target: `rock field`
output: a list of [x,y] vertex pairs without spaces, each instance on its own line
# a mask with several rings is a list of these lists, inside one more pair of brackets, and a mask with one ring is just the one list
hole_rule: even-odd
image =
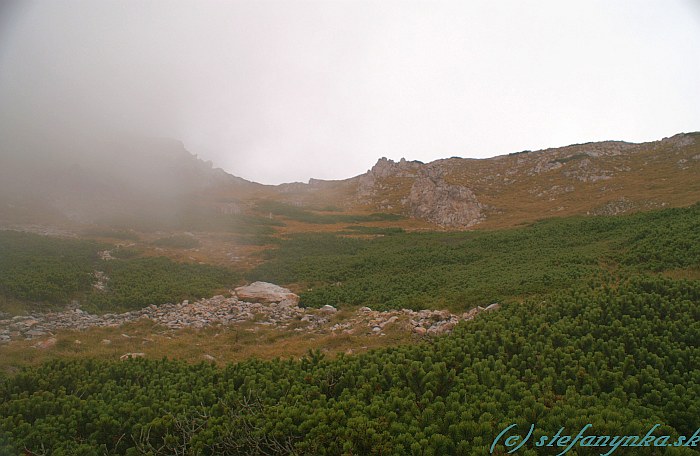
[[[294,323],[293,331],[319,332],[366,333],[381,335],[387,326],[394,325],[421,336],[449,333],[461,320],[472,320],[479,312],[499,309],[500,304],[492,304],[484,308],[478,307],[459,315],[447,311],[429,310],[414,311],[407,309],[388,311],[374,311],[367,307],[362,307],[346,318],[336,317],[337,309],[328,305],[318,309],[298,307],[299,297],[288,290],[275,285],[262,282],[256,282],[248,286],[236,288],[230,297],[216,296],[192,302],[171,303],[149,306],[139,310],[116,314],[95,315],[76,309],[11,317],[0,315],[0,344],[16,339],[50,339],[60,330],[83,330],[93,327],[115,327],[141,319],[147,319],[173,330],[185,328],[202,328],[214,325],[233,325],[251,321],[256,324],[279,328],[288,328]],[[37,348],[50,348],[40,342]]]

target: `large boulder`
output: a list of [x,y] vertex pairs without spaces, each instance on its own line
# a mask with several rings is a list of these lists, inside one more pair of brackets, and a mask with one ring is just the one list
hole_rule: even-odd
[[324,305],[318,310],[323,313],[328,313],[328,314],[337,312],[337,310],[334,306],[328,305]]
[[491,304],[485,308],[484,307],[484,311],[494,311],[500,309],[501,306],[500,303],[493,303]]
[[234,290],[238,299],[244,301],[266,303],[281,303],[297,305],[299,301],[299,296],[293,293],[288,289],[270,283],[258,281],[246,286],[239,287]]

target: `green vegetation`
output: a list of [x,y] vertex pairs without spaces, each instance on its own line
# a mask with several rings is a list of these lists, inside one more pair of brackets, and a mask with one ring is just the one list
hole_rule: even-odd
[[112,239],[127,240],[135,241],[139,240],[139,236],[134,232],[130,230],[124,229],[96,228],[92,228],[90,229],[84,230],[82,234],[87,237],[112,238]]
[[636,216],[640,223],[633,236],[629,237],[623,245],[623,253],[620,258],[623,263],[637,270],[646,271],[662,271],[677,268],[700,268],[700,204],[688,209],[672,209],[647,213],[642,217]]
[[296,283],[311,289],[301,294],[303,305],[315,307],[325,305],[367,305],[374,309],[413,308],[449,308],[460,310],[509,298],[546,293],[567,288],[585,279],[603,274],[654,271],[700,266],[700,204],[687,209],[674,209],[616,217],[579,217],[541,221],[529,227],[509,230],[447,233],[406,233],[372,239],[349,238],[333,234],[315,233],[298,234],[283,242],[278,249],[267,252],[267,261],[250,273],[250,280],[265,280],[277,283]]
[[[523,429],[536,422],[535,439],[564,427],[567,434],[574,434],[586,423],[594,425],[588,434],[643,435],[656,423],[662,423],[655,435],[688,436],[696,430],[700,407],[700,377],[698,373],[700,325],[697,313],[700,283],[656,278],[637,278],[617,285],[597,284],[553,295],[552,300],[505,305],[501,310],[460,325],[453,334],[424,343],[329,360],[316,351],[299,361],[251,361],[220,367],[210,364],[189,365],[175,361],[133,360],[119,363],[96,360],[57,361],[23,371],[0,382],[0,454],[18,454],[25,450],[55,455],[164,454],[455,455],[487,455],[493,438],[505,427],[515,422]],[[560,453],[563,448],[533,448],[532,441],[517,453],[529,456]],[[665,448],[662,454],[677,455],[697,454],[691,448]],[[601,448],[574,448],[578,456],[601,454]],[[635,455],[659,454],[657,448],[634,448]],[[495,454],[503,455],[507,449],[498,444]]]
[[271,235],[261,235],[252,234],[248,235],[235,235],[233,239],[236,244],[243,245],[254,245],[259,246],[274,245],[279,243],[280,239]]
[[[0,231],[0,310],[17,309],[22,302],[33,303],[30,307],[37,310],[67,303],[72,299],[79,299],[84,302],[83,309],[100,312],[135,309],[149,305],[210,296],[223,289],[227,289],[237,281],[238,276],[230,270],[209,265],[177,263],[167,258],[137,258],[138,251],[126,248],[113,249],[115,256],[120,259],[105,261],[97,259],[97,251],[109,247],[92,241],[55,238],[11,231]],[[105,292],[93,290],[94,271],[104,271],[109,278]]]
[[138,258],[130,260],[114,260],[102,262],[100,268],[108,275],[107,292],[94,291],[88,297],[88,305],[82,306],[88,310],[99,312],[116,310],[121,311],[137,309],[153,304],[162,304],[168,302],[178,302],[184,299],[193,299],[211,296],[216,293],[228,289],[235,283],[237,278],[234,273],[223,268],[198,264],[177,263],[163,257],[154,258]]
[[127,259],[134,258],[141,255],[143,253],[140,249],[131,247],[118,246],[118,247],[111,249],[110,253],[112,257],[122,259]]
[[102,246],[96,242],[70,239],[61,239],[13,231],[0,231],[0,296],[10,299],[56,303],[65,302],[82,292],[89,290],[93,281],[93,265],[98,261],[97,252]]
[[149,210],[139,214],[107,220],[103,223],[122,228],[121,232],[129,232],[133,229],[144,232],[152,232],[160,230],[173,231],[184,231],[225,232],[246,235],[268,235],[276,233],[274,227],[285,226],[283,222],[262,216],[250,214],[225,214],[210,208],[205,208],[194,205],[186,205],[171,213],[155,213]]
[[373,227],[358,225],[351,225],[344,228],[345,229],[338,234],[354,234],[377,235],[390,235],[395,234],[404,233],[403,229],[399,227]]
[[[453,333],[412,344],[330,359],[318,350],[298,360],[246,361],[221,367],[209,362],[192,365],[177,360],[55,360],[0,379],[0,454],[105,455],[211,455],[216,454],[373,455],[488,455],[491,443],[501,430],[514,422],[523,430],[536,423],[534,438],[516,453],[526,456],[559,454],[562,447],[532,447],[542,434],[553,435],[562,427],[571,435],[590,422],[589,435],[642,435],[659,422],[655,435],[688,436],[696,432],[700,408],[700,313],[700,280],[674,280],[659,274],[685,270],[690,277],[700,271],[700,204],[692,207],[615,217],[581,217],[545,220],[525,228],[489,232],[407,233],[358,226],[345,228],[345,234],[300,234],[281,241],[277,249],[267,251],[267,261],[250,273],[250,278],[312,287],[301,296],[305,304],[356,304],[376,308],[449,306],[462,309],[499,300],[503,308],[458,325]],[[46,238],[22,233],[0,232],[0,281],[2,294],[14,299],[57,278],[50,273],[65,262],[65,277],[80,278],[98,268],[110,276],[107,293],[89,292],[89,301],[96,309],[128,308],[210,294],[216,287],[231,286],[236,277],[231,271],[204,265],[179,264],[163,258],[139,258],[99,261],[93,253],[104,247],[93,242]],[[69,296],[92,285],[77,280],[55,296]],[[567,454],[583,456],[604,454],[607,448],[576,448]],[[664,448],[667,455],[696,455],[697,448]],[[657,448],[637,447],[634,455],[661,454]],[[499,443],[492,454],[503,455],[509,450]]]
[[275,227],[284,226],[284,223],[270,218],[256,215],[238,214],[224,214],[204,212],[194,212],[187,214],[176,223],[171,224],[173,228],[178,230],[197,231],[225,232],[248,236],[261,235],[271,235],[276,233]]
[[395,221],[405,219],[402,215],[383,213],[375,213],[367,215],[357,214],[318,214],[309,210],[299,207],[274,201],[259,201],[256,206],[256,211],[265,212],[297,221],[312,224],[356,223],[378,221]]
[[160,247],[165,247],[181,249],[187,249],[196,248],[201,245],[200,241],[196,237],[189,235],[174,235],[166,237],[160,238],[154,241],[153,240],[153,245]]

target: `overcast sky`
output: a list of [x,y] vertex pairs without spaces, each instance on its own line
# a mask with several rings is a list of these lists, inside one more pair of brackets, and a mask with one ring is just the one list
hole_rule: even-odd
[[0,7],[0,126],[9,131],[41,134],[46,128],[63,129],[77,135],[101,127],[180,139],[188,149],[233,174],[264,183],[346,178],[367,171],[379,157],[427,161],[453,156],[486,157],[512,152],[609,139],[642,142],[700,128],[700,0],[468,1],[218,1],[41,1],[4,1]]

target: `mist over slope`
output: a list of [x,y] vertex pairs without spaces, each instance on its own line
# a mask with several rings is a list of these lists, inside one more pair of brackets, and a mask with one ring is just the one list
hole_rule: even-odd
[[[207,230],[206,220],[224,214],[242,214],[290,219],[301,223],[343,220],[318,214],[331,212],[357,214],[385,213],[425,222],[430,226],[457,229],[479,226],[484,227],[512,226],[551,216],[614,214],[665,207],[686,206],[700,200],[700,133],[686,133],[654,142],[637,144],[615,141],[582,144],[539,151],[524,151],[487,159],[449,158],[428,163],[402,160],[398,162],[382,158],[365,174],[336,181],[310,179],[308,183],[262,185],[233,176],[187,151],[182,143],[173,139],[89,135],[79,141],[48,138],[5,144],[0,173],[0,222],[13,223],[71,221],[81,223],[127,224],[146,219],[154,225]],[[195,225],[182,220],[197,218]]]
[[168,219],[206,199],[197,196],[213,188],[225,189],[234,194],[236,186],[255,185],[230,175],[187,151],[181,142],[167,138],[115,137],[76,142],[63,142],[38,148],[24,143],[11,150],[2,159],[3,165],[0,169],[0,200],[2,207],[0,215],[7,219],[45,220],[52,217],[56,220],[66,219],[76,222],[103,222],[137,216]]

